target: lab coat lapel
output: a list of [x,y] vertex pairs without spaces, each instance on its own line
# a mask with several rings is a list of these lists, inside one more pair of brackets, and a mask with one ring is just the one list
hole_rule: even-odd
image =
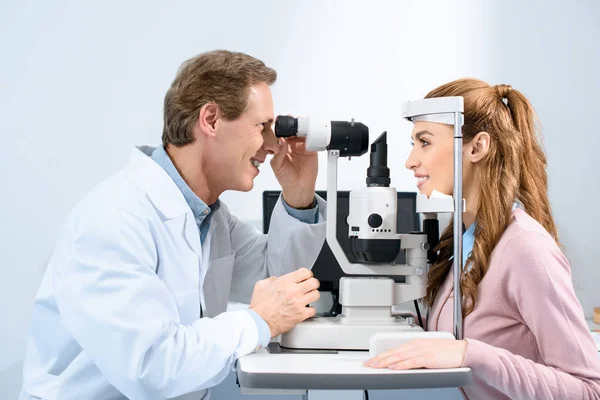
[[193,214],[182,193],[170,176],[155,162],[150,158],[153,148],[145,146],[133,149],[130,159],[129,169],[136,180],[140,182],[146,192],[148,197],[162,216],[165,221],[177,219],[184,216],[184,224],[182,234],[189,246],[201,261],[202,257],[202,252],[199,233]]
[[213,218],[211,218],[209,230],[205,239],[204,245],[202,247],[202,280],[205,277],[210,265],[210,252],[211,246],[213,239],[214,232],[218,225],[218,222]]
[[154,148],[145,146],[133,149],[127,169],[133,181],[141,184],[149,199],[160,213],[165,220],[173,219],[185,214],[191,214],[191,210],[183,195],[175,183],[167,173],[155,162],[150,157]]
[[192,249],[197,256],[199,260],[202,260],[202,246],[201,244],[199,230],[193,215],[191,211],[185,216],[185,223],[183,235],[190,248]]
[[199,288],[201,300],[201,304],[203,311],[203,315],[209,316],[213,316],[208,308],[205,295],[204,284],[210,264],[210,252],[211,244],[213,237],[214,231],[216,227],[217,223],[214,218],[212,218],[208,233],[202,246],[202,253],[200,254],[201,260],[201,264],[199,273],[200,277],[199,282]]
[[[202,251],[199,233],[193,214],[182,193],[170,176],[155,162],[150,158],[153,148],[144,146],[133,149],[128,167],[129,174],[134,182],[139,182],[145,191],[149,199],[161,216],[166,226],[175,231],[174,235],[182,235],[191,250],[195,253],[200,265],[202,258]],[[183,227],[180,223],[183,218]]]

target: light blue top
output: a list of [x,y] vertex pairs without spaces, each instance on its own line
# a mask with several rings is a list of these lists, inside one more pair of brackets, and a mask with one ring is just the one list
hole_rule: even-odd
[[462,255],[463,261],[463,271],[466,272],[470,269],[470,265],[468,269],[465,269],[467,260],[471,253],[473,248],[474,242],[474,235],[476,224],[477,223],[473,223],[463,234],[463,241],[462,245],[463,249]]

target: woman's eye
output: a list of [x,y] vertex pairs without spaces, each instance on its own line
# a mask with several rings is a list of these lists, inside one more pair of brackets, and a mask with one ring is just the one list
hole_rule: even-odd
[[[418,140],[421,145],[421,147],[424,147],[430,144],[428,141],[422,139],[418,139]],[[410,143],[413,148],[415,144],[415,142],[411,141]]]

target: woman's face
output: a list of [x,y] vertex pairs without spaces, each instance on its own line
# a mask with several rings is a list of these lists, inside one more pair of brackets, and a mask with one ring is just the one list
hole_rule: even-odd
[[[448,195],[453,195],[453,126],[445,124],[422,121],[416,121],[411,136],[413,144],[413,148],[405,164],[406,168],[412,170],[417,180],[417,186],[420,193],[425,194],[429,197],[434,189]],[[470,181],[471,169],[469,162],[463,162],[463,183]],[[463,146],[463,156],[465,150]]]

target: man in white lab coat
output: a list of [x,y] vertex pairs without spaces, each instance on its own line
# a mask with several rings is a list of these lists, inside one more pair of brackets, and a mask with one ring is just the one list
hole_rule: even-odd
[[[183,64],[165,97],[162,147],[134,147],[127,167],[93,189],[74,209],[62,230],[35,301],[24,366],[22,399],[166,399],[193,393],[193,398],[207,398],[208,389],[224,380],[238,358],[266,346],[270,340],[316,312],[306,305],[318,299],[318,282],[306,267],[311,268],[326,238],[323,217],[327,204],[315,196],[317,154],[307,152],[301,139],[278,140],[271,131],[274,117],[270,85],[276,80],[276,72],[248,54],[215,51],[199,55]],[[282,197],[274,210],[268,237],[238,220],[218,198],[226,190],[250,191],[267,154],[272,154],[271,165],[282,188]],[[248,310],[226,311],[228,299],[251,304]]]

